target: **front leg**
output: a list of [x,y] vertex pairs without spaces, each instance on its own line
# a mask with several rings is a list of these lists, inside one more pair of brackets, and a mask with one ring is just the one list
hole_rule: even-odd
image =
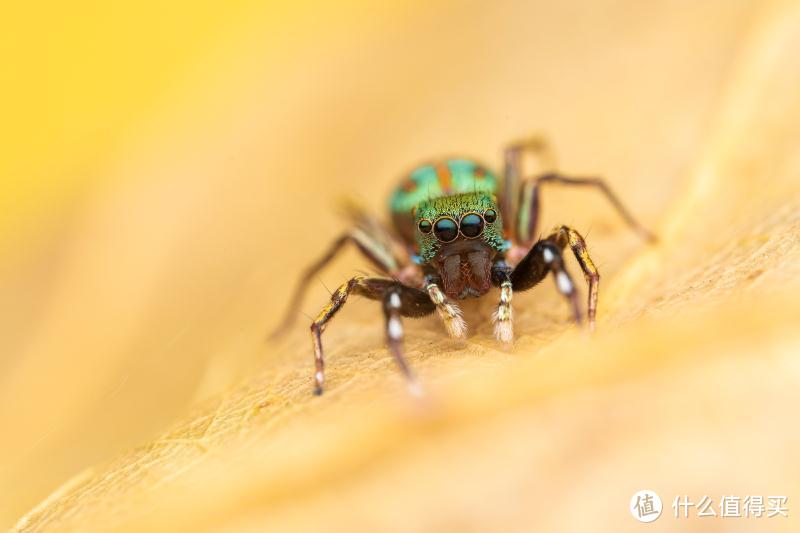
[[325,306],[310,326],[315,359],[314,391],[318,396],[323,390],[325,364],[321,336],[328,323],[343,306],[351,294],[358,294],[374,300],[381,300],[383,304],[387,341],[392,353],[400,368],[408,380],[411,391],[415,393],[419,391],[402,351],[403,330],[400,316],[419,317],[432,313],[435,307],[426,293],[418,289],[406,286],[395,280],[383,278],[356,276],[341,286],[332,294],[330,302]]

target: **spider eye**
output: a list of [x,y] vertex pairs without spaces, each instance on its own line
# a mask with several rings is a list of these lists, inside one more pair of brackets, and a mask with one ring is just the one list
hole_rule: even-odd
[[463,235],[468,238],[473,238],[477,237],[482,233],[484,226],[484,220],[479,214],[471,213],[462,217],[460,223],[460,230]]
[[488,209],[484,214],[484,219],[490,224],[495,222],[497,218],[497,212],[493,209]]
[[450,218],[439,218],[434,225],[433,230],[435,235],[440,242],[450,242],[456,239],[458,235],[458,227],[455,221]]
[[418,227],[421,233],[425,234],[429,234],[430,233],[432,229],[432,225],[430,221],[425,219],[423,219],[419,221]]

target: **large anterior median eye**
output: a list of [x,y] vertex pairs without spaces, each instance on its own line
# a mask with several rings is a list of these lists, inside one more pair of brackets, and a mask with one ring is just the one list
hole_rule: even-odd
[[435,222],[433,230],[437,239],[443,242],[450,242],[456,239],[458,235],[458,227],[455,221],[450,218],[441,218]]
[[474,212],[463,216],[460,222],[460,230],[463,235],[468,238],[473,238],[477,237],[482,233],[484,226],[484,221],[482,217]]

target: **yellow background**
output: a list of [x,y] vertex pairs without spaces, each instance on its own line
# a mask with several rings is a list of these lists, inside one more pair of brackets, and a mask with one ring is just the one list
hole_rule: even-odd
[[[82,2],[6,7],[1,21],[0,213],[0,525],[64,530],[307,529],[431,530],[633,529],[626,502],[637,489],[654,488],[668,507],[652,530],[675,530],[669,504],[675,495],[782,494],[798,497],[798,434],[791,425],[798,398],[798,214],[800,123],[800,11],[794,2],[736,0],[569,2],[300,2]],[[604,175],[637,215],[663,238],[650,249],[628,233],[610,208],[589,191],[546,190],[544,224],[570,223],[585,233],[602,274],[599,333],[589,341],[569,328],[567,309],[549,283],[515,298],[517,346],[501,351],[490,337],[490,302],[468,310],[472,336],[463,346],[447,341],[435,320],[408,322],[408,357],[430,393],[422,406],[410,401],[385,349],[374,304],[351,303],[327,332],[330,390],[321,400],[310,396],[311,354],[303,319],[281,344],[265,341],[299,273],[344,227],[334,209],[341,196],[354,196],[380,214],[397,176],[422,159],[460,152],[499,166],[502,144],[535,131],[549,136],[565,173]],[[301,309],[314,315],[332,287],[367,265],[351,251],[315,281]],[[726,521],[726,528],[793,528],[790,520]],[[709,526],[688,520],[686,531]]]

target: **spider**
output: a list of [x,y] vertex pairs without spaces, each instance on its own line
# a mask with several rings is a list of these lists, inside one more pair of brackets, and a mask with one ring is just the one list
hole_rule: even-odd
[[514,338],[512,300],[513,293],[530,289],[552,273],[557,290],[567,299],[575,324],[582,325],[583,317],[577,289],[564,265],[563,252],[568,246],[579,263],[588,284],[587,323],[594,331],[598,301],[599,274],[589,254],[583,237],[573,228],[561,225],[544,238],[537,238],[541,185],[548,183],[593,187],[603,193],[629,226],[650,242],[656,238],[637,222],[602,179],[571,177],[553,171],[523,178],[522,163],[526,153],[550,161],[548,145],[539,136],[510,144],[504,151],[504,177],[502,181],[484,166],[470,159],[447,159],[417,167],[396,188],[389,201],[393,232],[363,210],[351,206],[352,227],[337,239],[323,257],[309,267],[301,278],[284,321],[275,333],[286,331],[291,324],[308,284],[348,243],[352,243],[383,275],[378,277],[359,275],[353,277],[334,291],[329,302],[313,321],[310,327],[315,361],[314,391],[318,396],[323,390],[325,361],[321,334],[351,295],[360,295],[381,302],[385,321],[386,342],[412,392],[419,392],[419,387],[403,353],[403,328],[401,317],[421,317],[437,313],[451,337],[460,339],[466,336],[467,328],[457,301],[485,296],[494,287],[499,289],[499,300],[493,316],[495,338],[501,343],[511,344]]

